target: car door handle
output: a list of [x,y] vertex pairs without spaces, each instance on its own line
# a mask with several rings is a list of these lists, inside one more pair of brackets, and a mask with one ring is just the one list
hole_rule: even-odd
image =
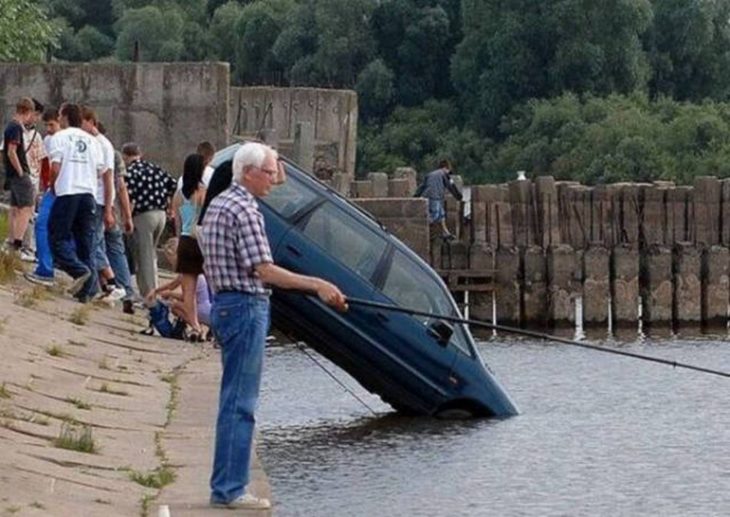
[[390,321],[390,319],[385,313],[381,312],[376,312],[376,317],[382,322],[386,323]]
[[301,257],[302,255],[301,251],[294,246],[290,244],[286,244],[286,249],[292,254],[298,257]]

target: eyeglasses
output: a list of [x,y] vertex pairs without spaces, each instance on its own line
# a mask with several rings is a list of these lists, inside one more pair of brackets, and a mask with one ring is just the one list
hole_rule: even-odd
[[259,167],[260,170],[269,176],[269,177],[274,178],[278,175],[279,171],[276,169],[268,169],[261,167]]

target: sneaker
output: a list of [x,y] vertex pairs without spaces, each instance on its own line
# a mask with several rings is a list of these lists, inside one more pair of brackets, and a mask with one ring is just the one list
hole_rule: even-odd
[[41,276],[33,272],[25,272],[24,275],[25,279],[32,283],[42,285],[48,287],[54,287],[54,277],[49,277]]
[[91,276],[91,272],[87,271],[79,277],[73,280],[73,281],[67,290],[68,293],[74,296],[81,290],[86,282]]
[[119,287],[114,287],[106,293],[105,300],[112,302],[115,302],[121,300],[126,296],[126,292],[123,288]]
[[122,301],[122,307],[123,313],[133,315],[135,314],[135,310],[134,307],[133,302],[131,299],[127,299]]
[[246,492],[245,494],[227,503],[221,502],[217,502],[211,499],[210,503],[211,507],[218,508],[239,509],[262,510],[267,510],[271,508],[271,504],[269,500],[265,498],[260,498]]
[[26,262],[36,262],[36,258],[35,253],[31,250],[26,248],[22,248],[18,251],[18,255],[21,261]]

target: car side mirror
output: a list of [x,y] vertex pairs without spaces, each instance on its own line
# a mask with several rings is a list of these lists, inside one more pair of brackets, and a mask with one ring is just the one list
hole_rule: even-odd
[[452,335],[454,331],[453,327],[449,324],[442,320],[438,320],[428,326],[428,333],[435,338],[438,343],[443,347],[447,346]]

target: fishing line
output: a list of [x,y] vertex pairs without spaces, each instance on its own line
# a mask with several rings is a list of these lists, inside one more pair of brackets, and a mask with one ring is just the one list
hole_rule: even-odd
[[308,357],[348,393],[353,397],[372,413],[375,417],[379,415],[363,400],[347,386],[341,381],[331,372],[326,368],[311,354],[307,351],[302,342],[297,342],[296,345],[299,350],[300,350]]
[[580,342],[544,333],[507,326],[491,323],[482,320],[468,319],[458,317],[441,315],[367,300],[347,297],[348,305],[356,305],[412,315],[422,316],[457,323],[465,324],[541,339],[558,342],[564,344],[612,354],[620,355],[671,366],[675,368],[681,368],[724,377],[730,377],[730,372],[726,372],[661,358]]

